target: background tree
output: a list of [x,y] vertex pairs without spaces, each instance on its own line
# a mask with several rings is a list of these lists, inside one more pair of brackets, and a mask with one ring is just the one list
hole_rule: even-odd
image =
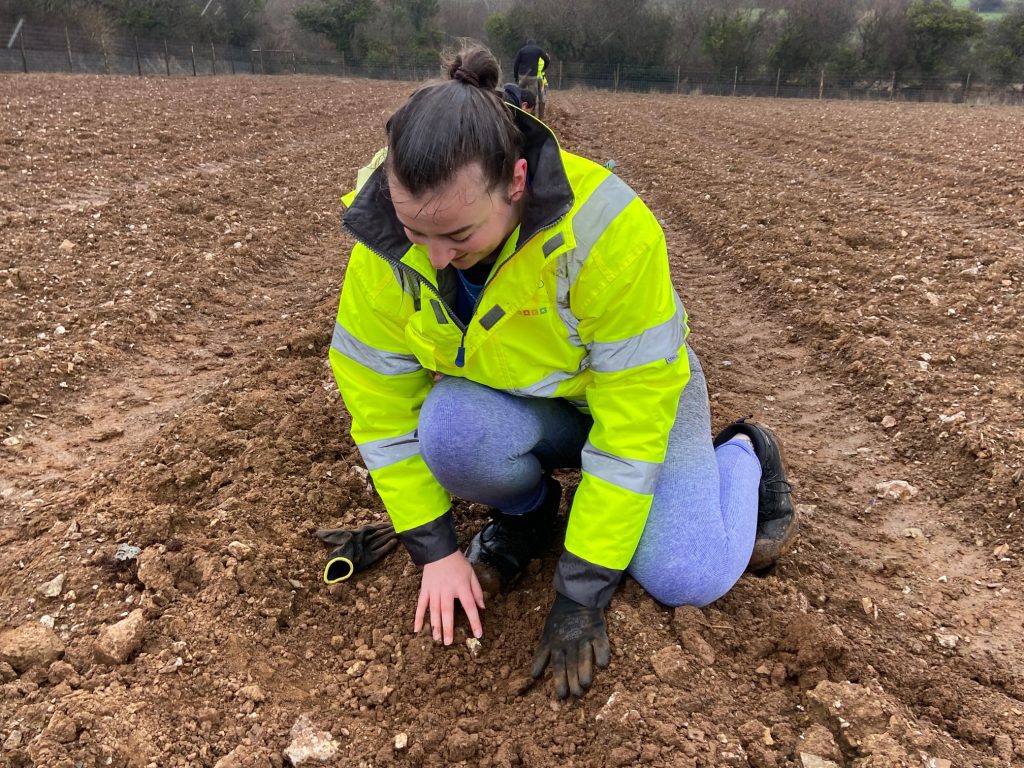
[[314,33],[321,34],[333,43],[339,52],[351,52],[353,38],[358,26],[373,17],[378,8],[372,0],[319,0],[319,2],[298,8],[293,14],[300,27]]
[[700,36],[702,48],[717,70],[749,69],[753,60],[756,43],[763,30],[763,16],[760,11],[742,9],[731,11],[713,11],[709,13],[701,30]]
[[469,38],[479,40],[484,40],[486,36],[485,25],[489,17],[494,14],[497,4],[484,0],[441,0],[439,4],[438,25],[446,34],[456,38]]
[[846,0],[779,0],[774,5],[775,11],[772,18],[777,30],[775,38],[769,49],[769,60],[772,66],[788,72],[817,68],[840,61],[846,66],[850,66],[849,46],[856,19],[856,6]]
[[966,44],[984,32],[984,23],[977,13],[968,9],[960,9],[953,7],[951,0],[914,0],[908,10],[910,48],[922,75],[931,75],[954,68]]
[[855,24],[854,39],[854,49],[856,53],[856,68],[864,73],[878,74],[904,70],[910,63],[912,58],[909,47],[909,19],[907,13],[911,0],[875,0],[862,8]]
[[1024,3],[1017,3],[1000,19],[990,27],[985,44],[985,58],[989,69],[1000,81],[1007,82],[1024,79]]

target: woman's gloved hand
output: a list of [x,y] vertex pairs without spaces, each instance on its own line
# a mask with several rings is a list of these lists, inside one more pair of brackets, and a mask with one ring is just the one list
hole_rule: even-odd
[[565,698],[570,694],[581,698],[592,683],[594,663],[603,668],[608,666],[610,659],[610,650],[603,609],[587,607],[557,592],[555,599],[546,621],[541,641],[533,660],[532,675],[535,679],[541,677],[550,659],[555,690],[559,698]]
[[393,526],[390,522],[378,522],[355,529],[319,529],[315,534],[324,544],[335,546],[329,554],[323,577],[326,584],[332,584],[346,580],[354,574],[366,569],[384,557],[397,547],[399,542]]

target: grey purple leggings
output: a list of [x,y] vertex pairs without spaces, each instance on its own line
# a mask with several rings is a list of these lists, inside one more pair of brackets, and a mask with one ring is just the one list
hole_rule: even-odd
[[[706,381],[697,357],[688,349],[691,377],[682,394],[648,520],[627,572],[658,601],[669,606],[687,605],[704,606],[725,594],[742,575],[751,553],[755,536],[760,463],[748,442],[734,439],[714,450],[712,442]],[[424,459],[438,481],[454,496],[495,507],[508,514],[521,514],[536,508],[544,499],[543,473],[558,468],[578,468],[592,420],[564,400],[517,397],[464,379],[445,377],[437,383],[424,403],[419,420],[419,438]]]

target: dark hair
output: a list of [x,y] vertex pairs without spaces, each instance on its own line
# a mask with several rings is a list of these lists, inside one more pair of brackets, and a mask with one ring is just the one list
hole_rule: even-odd
[[536,105],[537,98],[535,93],[531,90],[527,89],[521,89],[521,102],[525,102],[531,109]]
[[414,195],[437,189],[447,183],[465,166],[474,162],[480,162],[488,188],[511,182],[515,164],[521,153],[523,138],[497,87],[500,81],[500,68],[496,59],[488,49],[478,45],[469,45],[459,52],[442,54],[442,74],[446,79],[421,86],[387,122],[389,170],[403,187]]

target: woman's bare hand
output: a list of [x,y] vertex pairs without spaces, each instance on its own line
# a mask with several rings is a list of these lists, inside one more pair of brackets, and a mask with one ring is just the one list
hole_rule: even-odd
[[418,633],[422,628],[428,607],[434,641],[443,641],[445,645],[450,645],[454,639],[455,613],[454,603],[457,598],[469,620],[474,637],[481,638],[483,631],[479,610],[484,609],[484,598],[480,583],[470,563],[459,550],[446,557],[424,566],[419,597],[415,616],[414,631]]

